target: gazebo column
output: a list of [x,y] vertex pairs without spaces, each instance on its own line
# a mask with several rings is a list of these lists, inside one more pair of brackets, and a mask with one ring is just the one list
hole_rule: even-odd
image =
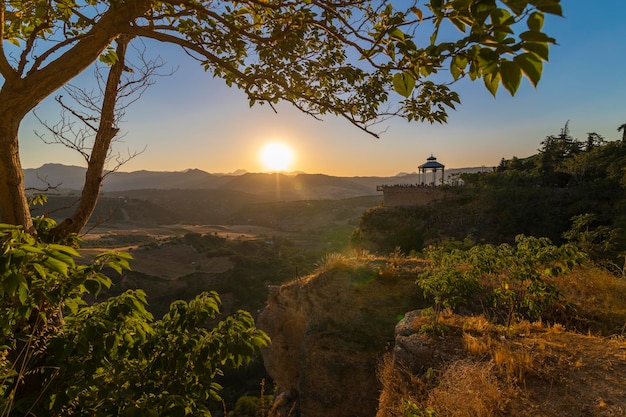
[[436,187],[437,178],[436,173],[440,168],[442,173],[441,178],[441,186],[444,182],[445,174],[444,165],[436,161],[436,158],[432,154],[428,159],[427,157],[427,162],[423,164],[418,166],[418,170],[420,183],[424,183],[424,177],[428,182],[428,177],[425,173],[431,170],[433,179],[432,184]]

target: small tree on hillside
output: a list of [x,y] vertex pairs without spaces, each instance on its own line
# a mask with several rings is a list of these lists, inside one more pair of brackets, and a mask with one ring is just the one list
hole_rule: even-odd
[[560,163],[565,159],[580,152],[581,148],[581,143],[571,136],[569,130],[569,120],[562,129],[559,135],[551,135],[546,137],[541,143],[539,164],[539,168],[546,174],[552,173],[556,171],[560,168]]
[[457,307],[467,302],[467,299],[480,289],[479,284],[475,276],[468,274],[463,270],[466,263],[463,250],[455,249],[451,251],[445,251],[441,248],[435,248],[428,251],[429,266],[425,272],[420,275],[417,281],[418,286],[423,290],[425,296],[433,298],[433,317],[432,326],[435,331],[437,329],[439,318],[444,309],[449,309],[453,310]]
[[626,142],[626,123],[621,125],[617,128],[618,133],[620,131],[622,131],[622,142]]
[[[129,45],[132,39],[128,36],[120,36],[116,41],[115,53],[109,65],[98,65],[94,72],[98,87],[98,92],[91,91],[69,84],[63,88],[69,99],[60,94],[54,98],[61,107],[61,120],[53,125],[36,116],[52,138],[42,134],[37,134],[46,144],[59,144],[77,152],[84,158],[87,166],[84,185],[77,206],[72,215],[50,231],[49,236],[51,240],[60,240],[73,233],[79,233],[91,217],[99,196],[101,183],[107,175],[116,171],[124,164],[142,152],[129,152],[127,156],[113,155],[113,145],[121,136],[119,125],[128,107],[140,98],[144,91],[155,82],[153,78],[158,75],[168,75],[157,72],[165,65],[160,59],[154,60],[145,59],[144,50],[138,50],[139,65],[132,64],[127,58]],[[107,166],[110,159],[114,160],[113,165]]]
[[605,138],[599,134],[595,132],[591,132],[587,133],[587,139],[585,142],[584,146],[584,150],[587,152],[591,151],[591,150],[602,146],[607,143],[606,142]]
[[[480,77],[494,96],[500,83],[512,94],[518,89],[523,75],[536,86],[553,39],[543,32],[544,13],[561,15],[560,0],[516,0],[484,1],[434,0],[424,5],[414,2],[395,7],[390,1],[358,0],[337,2],[324,0],[302,1],[167,1],[130,0],[121,2],[27,1],[4,1],[0,10],[0,70],[3,80],[0,90],[0,211],[2,222],[20,225],[32,232],[33,226],[25,192],[19,153],[18,131],[22,119],[40,102],[82,72],[100,57],[113,64],[121,58],[111,45],[118,39],[117,48],[124,44],[124,36],[149,39],[178,45],[214,75],[243,90],[252,104],[274,104],[283,99],[313,117],[334,113],[373,135],[372,125],[388,117],[399,116],[418,121],[445,122],[447,108],[453,108],[460,98],[449,86],[450,82],[468,76],[473,80]],[[85,190],[98,190],[102,177],[102,160],[107,154],[106,150],[89,161]],[[103,113],[103,137],[109,135],[112,128]],[[448,29],[454,26],[460,30],[455,37]],[[441,77],[443,70],[450,73],[451,78]],[[445,39],[437,35],[446,30]]]

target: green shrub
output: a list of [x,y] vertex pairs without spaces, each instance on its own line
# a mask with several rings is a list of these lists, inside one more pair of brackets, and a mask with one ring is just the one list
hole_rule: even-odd
[[209,415],[209,399],[219,400],[220,385],[215,381],[225,367],[237,367],[249,361],[261,346],[265,346],[269,340],[264,333],[256,329],[249,313],[241,311],[220,321],[212,328],[206,327],[208,320],[214,320],[219,312],[220,297],[214,292],[200,294],[191,302],[175,301],[162,319],[155,321],[146,308],[147,301],[142,290],[129,291],[105,301],[88,305],[84,299],[88,295],[96,297],[101,288],[110,286],[112,281],[101,272],[105,266],[120,272],[129,267],[130,254],[105,252],[89,264],[80,265],[75,262],[78,252],[70,246],[44,243],[14,226],[0,224],[0,411],[2,416],[47,415],[53,416],[70,415],[109,416]]
[[233,410],[228,413],[228,417],[265,417],[268,408],[272,401],[272,395],[265,395],[261,397],[249,396],[244,396],[239,398],[236,403]]
[[502,321],[509,327],[514,320],[522,318],[535,319],[540,317],[546,307],[559,299],[560,295],[556,287],[549,278],[556,277],[570,270],[585,259],[585,255],[574,245],[569,244],[554,246],[549,239],[517,235],[515,245],[503,244],[499,245],[481,244],[466,250],[460,249],[447,250],[431,249],[428,253],[430,266],[419,278],[417,283],[423,289],[425,296],[433,297],[434,307],[434,326],[443,307],[453,309],[465,302],[472,294],[482,293],[485,299],[481,301],[487,315],[494,321]]

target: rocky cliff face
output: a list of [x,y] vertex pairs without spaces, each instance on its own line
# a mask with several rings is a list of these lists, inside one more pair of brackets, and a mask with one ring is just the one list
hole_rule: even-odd
[[418,261],[398,271],[391,260],[370,259],[357,262],[344,260],[313,275],[271,289],[267,306],[258,318],[257,325],[271,336],[272,344],[263,353],[266,368],[277,384],[278,390],[271,414],[275,417],[302,415],[308,417],[370,417],[376,414],[380,389],[377,381],[376,368],[385,351],[392,347],[395,326],[404,313],[420,306],[420,300],[415,282],[416,271],[422,267]]

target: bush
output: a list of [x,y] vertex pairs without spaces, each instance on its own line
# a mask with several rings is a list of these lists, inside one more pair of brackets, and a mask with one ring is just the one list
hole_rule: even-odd
[[480,302],[485,308],[484,313],[493,320],[503,322],[508,327],[514,321],[522,318],[537,319],[542,315],[546,307],[560,298],[560,293],[550,278],[556,277],[570,270],[585,259],[584,254],[579,251],[576,246],[569,244],[558,246],[553,245],[549,239],[517,235],[515,245],[503,244],[497,246],[488,244],[477,245],[467,250],[455,249],[448,251],[434,249],[428,252],[430,265],[427,271],[421,275],[417,282],[424,291],[424,295],[433,297],[435,314],[434,325],[442,308],[454,308],[463,303],[473,294],[480,292],[486,298]]
[[233,410],[228,413],[228,417],[262,417],[266,415],[267,407],[272,403],[272,396],[266,395],[261,397],[247,396],[240,397],[237,401]]
[[105,301],[88,305],[84,296],[97,297],[100,289],[111,285],[111,280],[101,272],[105,266],[120,272],[128,267],[130,256],[123,253],[103,253],[89,264],[79,265],[75,262],[78,252],[72,247],[56,244],[45,244],[14,226],[0,225],[0,384],[0,409],[5,416],[31,415],[86,415],[93,416],[116,415],[134,416],[183,415],[209,416],[209,399],[219,400],[220,385],[215,380],[224,367],[237,367],[249,361],[260,347],[264,346],[270,341],[264,333],[256,329],[249,313],[241,311],[220,321],[212,328],[205,327],[209,320],[214,320],[219,312],[220,297],[214,292],[202,293],[190,302],[175,301],[162,319],[155,321],[146,308],[147,302],[143,290],[129,291]]

